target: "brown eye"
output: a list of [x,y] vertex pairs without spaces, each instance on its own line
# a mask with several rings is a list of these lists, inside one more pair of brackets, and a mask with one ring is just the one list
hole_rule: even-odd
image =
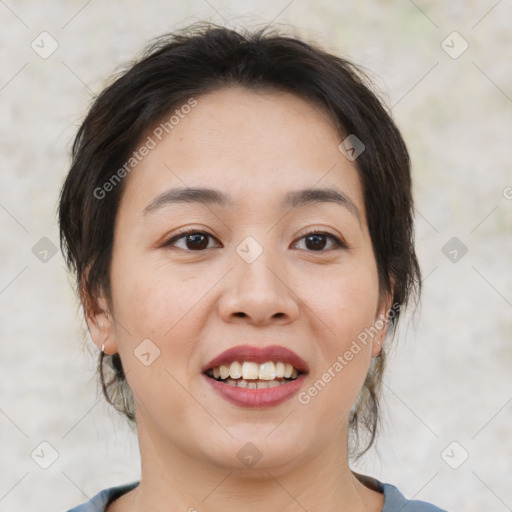
[[193,250],[201,250],[207,248],[208,244],[208,235],[201,233],[195,233],[197,234],[186,235],[186,245],[188,249]]
[[347,245],[332,234],[324,232],[315,232],[317,231],[306,234],[298,242],[305,241],[305,247],[307,251],[324,252],[337,248],[347,248]]
[[323,250],[327,242],[326,238],[328,238],[324,235],[320,234],[312,234],[314,235],[309,235],[305,237],[306,241],[306,247],[311,250]]
[[209,248],[209,244],[210,240],[214,240],[213,236],[206,232],[194,231],[188,231],[190,232],[183,233],[169,240],[169,241],[163,245],[167,247],[170,246],[177,247],[184,250],[191,251],[202,251]]

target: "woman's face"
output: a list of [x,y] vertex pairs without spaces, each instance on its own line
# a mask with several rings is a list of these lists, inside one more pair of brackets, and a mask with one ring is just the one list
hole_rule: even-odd
[[[134,393],[142,457],[146,448],[159,456],[192,458],[219,468],[283,469],[313,459],[323,453],[345,454],[348,416],[366,376],[371,358],[378,354],[383,334],[381,316],[390,304],[379,297],[377,269],[367,225],[362,190],[355,166],[338,148],[341,139],[324,111],[291,94],[271,91],[255,92],[232,86],[197,98],[197,105],[170,130],[158,143],[129,175],[117,215],[111,271],[112,321],[100,314],[88,321],[94,338],[100,346],[109,331],[105,352],[120,354],[130,388]],[[189,189],[213,189],[215,193],[179,195]],[[296,380],[284,379],[292,373],[289,363],[300,373]],[[376,326],[382,330],[373,340],[367,333]]]

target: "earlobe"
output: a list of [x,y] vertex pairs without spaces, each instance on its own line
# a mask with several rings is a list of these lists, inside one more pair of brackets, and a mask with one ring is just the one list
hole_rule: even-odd
[[372,358],[375,358],[380,356],[382,349],[382,344],[381,340],[376,338],[376,339],[373,340],[372,351]]
[[377,331],[373,338],[372,343],[372,358],[378,357],[381,353],[383,347],[383,343],[386,336],[388,325],[388,321],[387,316],[385,312],[380,312],[375,322],[374,326]]
[[115,340],[110,337],[113,328],[113,320],[106,300],[102,297],[95,299],[89,298],[83,304],[85,319],[92,339],[99,349],[108,354],[116,352]]
[[372,347],[372,357],[378,357],[381,353],[383,346],[383,344],[387,334],[389,323],[389,315],[392,299],[392,292],[386,298],[382,300],[375,321],[374,327],[376,328],[377,332],[373,338]]

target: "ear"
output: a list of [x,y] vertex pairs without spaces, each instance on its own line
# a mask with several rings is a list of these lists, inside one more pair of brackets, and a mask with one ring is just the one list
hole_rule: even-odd
[[104,345],[104,353],[111,354],[117,352],[117,345],[111,334],[113,332],[114,322],[108,303],[102,291],[99,297],[92,297],[82,284],[80,291],[80,295],[86,321],[91,338],[101,351]]
[[374,326],[377,331],[372,340],[372,358],[378,357],[381,352],[382,348],[388,329],[389,324],[388,315],[392,305],[394,284],[394,280],[391,278],[391,290],[380,298],[377,313],[375,319]]

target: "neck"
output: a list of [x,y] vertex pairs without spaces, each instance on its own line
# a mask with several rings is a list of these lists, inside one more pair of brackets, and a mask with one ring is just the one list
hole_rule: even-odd
[[[109,511],[138,512],[145,510],[181,510],[190,512],[237,511],[243,509],[247,511],[276,510],[287,512],[310,510],[320,510],[327,512],[352,511],[381,511],[383,503],[382,495],[365,487],[353,475],[349,468],[346,443],[339,443],[334,446],[327,446],[313,457],[288,467],[265,467],[243,470],[239,468],[221,467],[198,460],[163,439],[156,433],[145,428],[144,421],[138,422],[142,476],[138,487],[120,499]],[[337,439],[346,439],[346,435]]]

